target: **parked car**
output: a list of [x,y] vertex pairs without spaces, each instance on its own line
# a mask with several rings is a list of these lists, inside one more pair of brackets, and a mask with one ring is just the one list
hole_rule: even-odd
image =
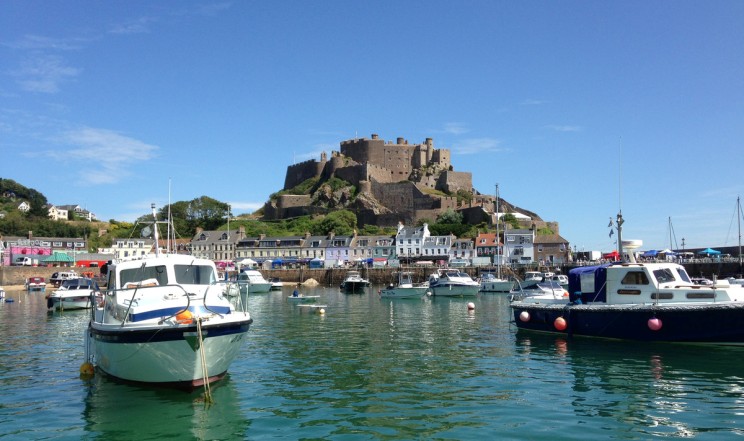
[[50,281],[55,287],[59,287],[64,280],[67,280],[79,278],[81,277],[76,272],[71,270],[72,271],[62,271],[53,273],[50,279]]

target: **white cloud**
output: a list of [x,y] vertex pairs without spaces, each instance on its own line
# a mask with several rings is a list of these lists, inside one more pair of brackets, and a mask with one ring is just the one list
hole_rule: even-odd
[[83,181],[97,184],[118,182],[130,174],[129,170],[130,166],[143,163],[154,157],[158,147],[144,143],[140,141],[106,129],[84,128],[65,133],[61,141],[72,146],[70,150],[47,151],[47,155],[59,161],[68,162],[78,162],[95,165],[92,167],[85,167],[86,172],[79,175]]
[[547,125],[543,127],[546,129],[562,132],[574,132],[583,131],[582,127],[578,126],[564,125]]
[[56,93],[59,89],[59,84],[64,81],[76,77],[82,70],[68,66],[60,56],[42,55],[35,58],[26,60],[17,71],[13,72],[13,75],[18,78],[18,82],[24,90],[35,92],[48,93]]
[[484,152],[498,152],[509,151],[506,148],[500,147],[501,141],[493,138],[470,138],[458,142],[452,149],[453,152],[464,155],[476,154]]
[[460,135],[469,132],[469,130],[466,125],[461,123],[455,122],[451,122],[449,123],[445,123],[443,132],[446,133],[456,135]]
[[152,17],[145,16],[129,22],[115,25],[109,30],[110,33],[123,35],[130,34],[134,34],[149,33],[150,31],[149,25],[157,20]]
[[26,50],[80,50],[85,39],[76,38],[72,39],[60,39],[30,34],[24,36],[19,40],[11,42],[1,43],[5,46],[13,49]]

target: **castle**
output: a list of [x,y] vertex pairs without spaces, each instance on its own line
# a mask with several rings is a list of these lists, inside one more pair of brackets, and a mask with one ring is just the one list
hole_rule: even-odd
[[[433,139],[428,137],[422,144],[411,144],[403,138],[397,138],[396,142],[381,140],[377,134],[372,134],[370,138],[357,138],[340,142],[340,151],[332,151],[329,159],[324,151],[319,160],[311,160],[288,166],[283,190],[289,190],[310,179],[317,179],[318,183],[308,194],[281,194],[264,204],[264,219],[279,219],[317,213],[326,213],[332,209],[346,208],[356,212],[359,225],[372,224],[383,226],[395,226],[401,221],[410,226],[420,219],[434,219],[448,209],[458,209],[456,193],[463,191],[474,196],[476,204],[493,203],[493,196],[481,196],[472,188],[472,173],[454,171],[448,149],[435,149]],[[318,186],[335,176],[352,184],[356,189],[356,194],[340,192],[336,195],[317,195]],[[317,203],[319,199],[333,202],[330,206]]]

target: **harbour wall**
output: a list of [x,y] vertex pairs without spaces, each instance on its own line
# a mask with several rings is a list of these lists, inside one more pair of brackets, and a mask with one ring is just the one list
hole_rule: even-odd
[[[338,286],[344,278],[347,268],[327,268],[315,269],[302,268],[298,269],[278,269],[260,270],[266,278],[276,277],[285,282],[304,282],[311,278],[324,286]],[[100,273],[99,268],[63,267],[56,267],[2,266],[0,270],[0,286],[23,285],[28,277],[44,277],[48,282],[54,272],[73,269],[80,274],[84,272],[92,272],[96,277]],[[740,277],[741,272],[738,262],[692,262],[683,264],[691,277],[706,277],[712,279],[714,275],[720,279],[730,277]],[[372,284],[381,285],[390,283],[396,280],[395,272],[400,268],[383,267],[381,268],[359,268],[362,276],[368,279]],[[405,270],[412,272],[415,281],[425,281],[434,269],[430,267],[406,267]],[[468,267],[459,269],[475,277],[485,270],[493,270],[493,268],[481,267]],[[560,273],[567,274],[569,270],[577,266],[566,265],[551,270],[560,270]],[[524,270],[533,270],[533,267],[515,271],[519,277],[523,276]]]

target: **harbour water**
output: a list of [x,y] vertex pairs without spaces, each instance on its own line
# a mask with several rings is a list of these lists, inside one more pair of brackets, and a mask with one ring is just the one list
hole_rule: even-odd
[[531,439],[643,439],[678,437],[702,439],[725,439],[744,434],[744,349],[682,345],[643,344],[585,339],[570,340],[518,331],[512,324],[506,296],[490,294],[469,298],[379,299],[376,286],[361,294],[343,294],[335,287],[303,290],[307,295],[320,295],[326,314],[312,313],[285,300],[292,288],[248,297],[248,307],[255,321],[248,339],[226,378],[212,389],[214,404],[205,406],[202,390],[188,392],[120,384],[100,374],[86,381],[77,374],[84,357],[82,340],[88,311],[47,312],[43,293],[7,292],[13,303],[0,303],[0,440],[52,439],[115,440],[207,439],[211,440],[310,439],[361,440],[390,439]]

